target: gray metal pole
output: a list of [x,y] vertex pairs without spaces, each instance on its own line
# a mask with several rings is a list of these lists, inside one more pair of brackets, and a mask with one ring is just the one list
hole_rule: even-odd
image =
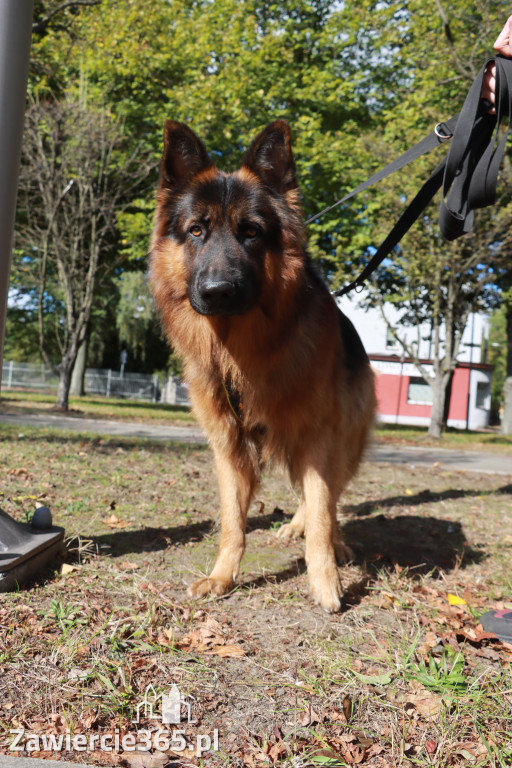
[[5,324],[16,200],[17,182],[20,157],[30,49],[33,11],[33,0],[0,0],[0,384],[3,359],[3,348],[5,333]]

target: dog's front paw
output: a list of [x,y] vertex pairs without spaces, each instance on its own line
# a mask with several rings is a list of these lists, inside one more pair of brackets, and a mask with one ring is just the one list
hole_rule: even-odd
[[313,599],[328,613],[340,611],[342,590],[340,579],[335,564],[330,564],[318,569],[312,569],[308,566],[310,588]]
[[203,597],[209,594],[212,594],[220,596],[230,592],[233,587],[234,583],[232,580],[227,580],[209,577],[205,577],[197,581],[189,587],[188,592],[189,595],[196,598]]

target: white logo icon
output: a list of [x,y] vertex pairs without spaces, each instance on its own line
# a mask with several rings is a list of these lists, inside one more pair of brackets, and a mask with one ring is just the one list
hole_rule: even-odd
[[[141,712],[143,717],[149,719],[158,719],[165,724],[179,724],[181,720],[182,707],[186,709],[187,722],[190,724],[197,722],[191,719],[191,705],[186,699],[182,697],[177,685],[173,684],[167,692],[158,694],[151,682],[147,687],[145,692],[144,699],[136,706],[136,718],[132,722],[137,724],[140,722]],[[157,714],[157,705],[159,701],[161,714]]]

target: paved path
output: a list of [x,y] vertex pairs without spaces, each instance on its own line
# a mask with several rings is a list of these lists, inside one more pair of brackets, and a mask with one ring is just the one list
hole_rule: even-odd
[[[50,760],[19,756],[16,754],[11,755],[0,755],[0,768],[99,768],[95,766],[77,762],[70,762],[62,760]],[[105,761],[105,765],[111,766],[113,763]]]
[[[206,438],[199,427],[153,425],[149,423],[126,422],[84,418],[50,413],[42,415],[38,414],[7,414],[0,412],[0,422],[15,424],[21,426],[33,426],[87,433],[103,434],[111,436],[145,438],[155,440],[166,440],[202,444],[206,443]],[[430,466],[437,465],[454,470],[500,474],[512,477],[512,455],[487,452],[468,451],[440,448],[412,446],[389,446],[380,444],[371,446],[366,459],[372,462]]]
[[102,434],[111,436],[145,438],[155,440],[171,440],[183,442],[206,443],[206,438],[200,428],[188,426],[159,425],[148,423],[130,422],[85,418],[52,413],[44,414],[8,414],[0,412],[0,422],[24,426],[33,426],[41,428],[52,428],[84,433]]
[[437,465],[454,470],[506,475],[512,478],[512,455],[499,454],[488,452],[469,451],[440,448],[412,446],[402,446],[398,447],[382,445],[375,445],[370,449],[367,457],[369,461],[404,464],[412,466],[420,465],[427,466]]

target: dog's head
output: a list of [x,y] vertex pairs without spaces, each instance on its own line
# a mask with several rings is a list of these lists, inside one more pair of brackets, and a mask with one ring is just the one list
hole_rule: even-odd
[[269,254],[283,254],[284,220],[291,215],[298,216],[298,194],[289,125],[281,119],[269,125],[255,139],[245,157],[241,169],[228,175],[217,170],[200,140],[186,125],[170,120],[165,125],[165,147],[161,165],[161,176],[153,248],[164,240],[171,241],[181,260],[180,278],[184,283],[190,306],[201,315],[226,317],[245,314],[258,302],[264,285],[271,277],[270,272],[276,269],[269,264]]

